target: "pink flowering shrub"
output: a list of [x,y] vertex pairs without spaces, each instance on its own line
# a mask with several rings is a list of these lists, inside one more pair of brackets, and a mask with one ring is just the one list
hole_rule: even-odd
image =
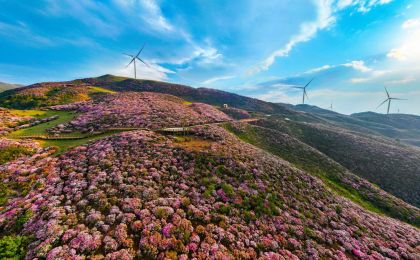
[[211,122],[217,122],[231,120],[228,116],[211,106],[206,104],[198,103],[189,106],[183,103],[182,99],[170,95],[146,92],[138,93],[120,93],[109,95],[95,101],[82,102],[65,105],[54,106],[50,109],[65,110],[76,110],[82,113],[82,114],[64,126],[55,128],[50,130],[53,134],[68,130],[84,132],[102,130],[112,128],[123,128],[132,127],[154,129],[165,127],[187,126],[201,124]]
[[[213,143],[208,151],[195,151],[184,149],[181,143],[153,132],[141,130],[123,133],[77,147],[55,158],[47,157],[27,158],[0,166],[0,172],[10,180],[26,182],[26,176],[36,177],[40,184],[31,186],[27,194],[16,196],[0,209],[0,228],[2,235],[14,232],[21,235],[34,235],[34,240],[28,247],[26,258],[67,259],[131,259],[138,258],[179,259],[204,258],[227,259],[344,259],[348,257],[371,259],[416,259],[420,257],[419,252],[420,232],[416,228],[393,219],[369,213],[349,201],[335,195],[326,189],[319,180],[293,167],[286,162],[240,141],[220,127],[194,127],[194,135]],[[29,208],[32,213],[17,230],[14,225]]]
[[28,121],[33,120],[33,117],[27,116],[21,116],[13,114],[10,110],[4,109],[0,107],[0,136],[5,135],[12,131],[16,127]]

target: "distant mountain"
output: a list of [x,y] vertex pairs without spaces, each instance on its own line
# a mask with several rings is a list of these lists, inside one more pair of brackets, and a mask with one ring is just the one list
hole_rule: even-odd
[[23,86],[24,85],[16,84],[12,84],[8,83],[0,82],[0,92],[6,91],[6,90],[18,88]]

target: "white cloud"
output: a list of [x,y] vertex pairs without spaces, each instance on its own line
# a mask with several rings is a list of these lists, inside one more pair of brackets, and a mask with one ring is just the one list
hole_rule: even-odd
[[332,0],[314,0],[317,8],[317,17],[315,21],[307,22],[301,24],[298,34],[292,36],[290,40],[282,48],[275,51],[258,66],[250,70],[248,74],[253,74],[262,71],[267,70],[274,62],[277,57],[282,57],[287,56],[290,52],[297,44],[308,41],[313,38],[318,31],[327,28],[335,22],[335,18],[332,14]]
[[409,30],[402,38],[400,46],[392,49],[388,52],[387,57],[401,61],[406,61],[412,63],[419,63],[420,59],[420,28],[410,27],[411,28],[416,28],[413,30]]
[[123,27],[120,22],[120,20],[115,15],[115,11],[99,1],[84,1],[64,0],[60,1],[50,0],[46,0],[46,5],[44,9],[39,11],[42,14],[48,17],[53,16],[69,16],[76,19],[90,28],[91,28],[93,33],[109,37],[115,37],[121,33]]
[[175,28],[168,20],[163,14],[161,9],[156,0],[114,0],[114,3],[127,14],[128,14],[142,20],[149,25],[148,29],[155,31],[164,32],[176,32]]
[[359,12],[367,12],[377,5],[382,5],[390,3],[393,0],[340,0],[336,1],[330,0],[313,0],[317,11],[317,16],[315,20],[310,22],[305,22],[301,24],[299,32],[295,35],[281,48],[273,52],[263,61],[258,65],[247,72],[250,75],[263,71],[268,70],[278,57],[284,57],[289,55],[289,54],[297,44],[309,41],[318,33],[318,31],[327,29],[335,23],[336,19],[336,13],[345,8],[352,6],[357,7]]
[[368,72],[372,71],[372,68],[367,67],[364,62],[365,61],[359,60],[355,60],[357,61],[352,61],[348,63],[342,64],[342,66],[346,67],[350,67],[358,71],[363,72]]
[[407,59],[407,55],[406,51],[402,48],[393,48],[395,49],[391,49],[387,54],[387,57],[390,58],[396,59],[402,61]]
[[412,77],[408,77],[404,78],[396,80],[391,80],[386,82],[386,84],[391,85],[402,85],[410,83],[416,81],[416,78]]
[[37,34],[23,22],[17,22],[16,24],[12,24],[0,22],[0,34],[6,37],[7,39],[12,40],[19,41],[19,43],[24,43],[30,45],[35,45],[39,44],[46,45],[51,45],[55,43],[48,38]]
[[173,30],[173,26],[169,23],[165,17],[164,17],[160,8],[157,4],[155,0],[140,0],[141,6],[145,9],[145,13],[142,13],[143,19],[149,24],[155,28],[162,30],[168,31],[172,31]]
[[312,74],[327,70],[332,68],[336,66],[325,65],[317,68],[310,69],[303,73],[308,74]]
[[202,84],[207,85],[211,84],[218,81],[231,79],[235,77],[236,76],[230,75],[226,75],[228,76],[220,76],[211,78],[206,80],[202,82]]
[[420,27],[420,18],[416,18],[414,19],[410,19],[405,21],[402,26],[403,29],[410,29]]
[[354,78],[350,79],[350,82],[354,84],[358,84],[367,82],[371,80],[371,78]]
[[365,13],[370,11],[373,7],[380,5],[384,5],[392,2],[392,0],[338,0],[337,4],[337,8],[340,10],[351,6],[356,7],[356,10],[359,12]]
[[[168,74],[172,74],[174,72],[156,64],[150,64],[150,66],[147,66],[142,63],[138,62],[137,64],[137,78],[155,80],[161,81],[168,80]],[[134,69],[133,65],[126,67],[124,63],[120,63],[120,65],[116,67],[107,68],[107,72],[99,73],[100,74],[110,73],[115,75],[122,76],[130,77],[134,78]]]

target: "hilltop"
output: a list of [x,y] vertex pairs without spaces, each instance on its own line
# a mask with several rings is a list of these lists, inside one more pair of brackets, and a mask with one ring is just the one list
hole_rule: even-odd
[[409,124],[399,123],[402,118],[393,119],[389,124],[379,116],[362,114],[348,116],[308,106],[297,107],[266,102],[222,91],[146,80],[137,80],[107,75],[101,77],[62,82],[41,83],[0,93],[0,106],[7,107],[1,110],[0,126],[5,126],[0,143],[0,257],[43,258],[103,258],[107,259],[164,258],[178,259],[196,258],[261,259],[374,258],[415,259],[419,257],[420,232],[419,185],[420,150],[375,130],[370,126],[379,124],[398,129],[416,129],[416,121]]

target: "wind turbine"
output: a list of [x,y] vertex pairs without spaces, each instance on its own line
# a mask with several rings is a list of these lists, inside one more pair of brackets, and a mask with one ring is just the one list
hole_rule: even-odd
[[384,103],[388,102],[387,111],[387,116],[389,113],[390,107],[392,99],[393,100],[406,100],[408,99],[403,99],[391,97],[387,89],[386,88],[385,86],[385,90],[387,95],[387,99],[382,102],[377,108],[378,108],[384,104]]
[[332,101],[329,108],[332,112],[333,110],[333,102]]
[[303,87],[296,87],[294,88],[298,88],[303,90],[302,99],[302,104],[306,103],[305,102],[305,95],[308,99],[308,97],[306,89],[313,80],[315,78],[313,78]]
[[124,55],[128,56],[132,59],[131,60],[126,66],[126,69],[130,64],[134,63],[134,75],[136,80],[136,59],[138,60],[147,66],[150,66],[142,60],[139,56],[144,48],[145,44],[143,44],[143,45],[139,51],[135,56],[130,54],[124,53]]

